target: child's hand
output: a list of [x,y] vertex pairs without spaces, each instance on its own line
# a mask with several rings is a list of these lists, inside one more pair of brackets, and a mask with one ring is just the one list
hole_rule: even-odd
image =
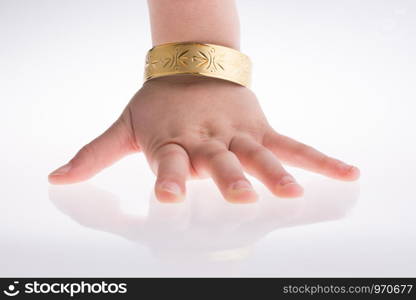
[[152,169],[157,176],[155,189],[158,199],[162,201],[176,201],[181,199],[185,192],[185,181],[190,178],[212,177],[227,200],[234,202],[248,202],[256,200],[256,194],[251,185],[244,175],[243,169],[260,179],[275,195],[283,197],[294,197],[302,195],[303,189],[282,166],[280,161],[342,180],[353,180],[359,177],[359,169],[327,156],[312,148],[274,131],[268,123],[254,94],[247,88],[216,79],[182,76],[177,76],[149,80],[133,98],[119,119],[103,134],[81,149],[71,161],[51,174],[49,178],[52,183],[72,183],[88,179],[101,170],[127,154],[142,150],[146,156]]

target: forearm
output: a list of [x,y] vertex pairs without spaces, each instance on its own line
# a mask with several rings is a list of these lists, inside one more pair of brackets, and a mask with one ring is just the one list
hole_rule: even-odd
[[239,21],[236,6],[234,0],[148,0],[152,34],[152,39],[153,45],[158,45],[173,42],[182,42],[193,41],[209,43],[226,46],[232,48],[239,49]]

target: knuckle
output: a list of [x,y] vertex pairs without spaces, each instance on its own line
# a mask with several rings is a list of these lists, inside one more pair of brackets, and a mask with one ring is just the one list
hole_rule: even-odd
[[72,163],[77,164],[79,163],[80,164],[84,163],[86,161],[95,161],[97,158],[96,151],[96,147],[95,147],[93,142],[90,142],[82,147],[75,156],[72,161]]
[[304,162],[308,160],[308,157],[310,157],[311,148],[305,144],[301,143],[297,143],[291,150],[291,151],[290,155],[292,160],[298,164],[304,163]]
[[318,166],[319,166],[324,169],[334,167],[337,165],[337,160],[334,159],[324,154],[320,154],[317,160],[318,162]]
[[218,158],[228,153],[228,149],[225,148],[225,146],[219,143],[214,142],[211,142],[207,143],[201,143],[193,149],[192,148],[192,152],[191,156],[193,161],[197,164],[201,162],[206,161],[208,162]]
[[84,145],[79,152],[79,156],[84,157],[90,156],[94,157],[95,153],[96,152],[95,147],[93,143],[89,143],[85,145]]
[[228,150],[224,149],[213,149],[209,150],[204,152],[206,153],[203,154],[206,160],[211,161],[217,159],[219,157],[226,155],[228,152]]
[[267,152],[266,148],[260,145],[255,145],[251,147],[247,150],[247,155],[249,158],[254,159],[258,158],[266,154]]
[[187,155],[184,149],[179,145],[175,143],[168,143],[159,147],[155,152],[154,157],[159,161],[164,159],[168,157],[176,157],[187,158]]
[[300,143],[295,147],[294,152],[294,154],[299,157],[308,156],[311,152],[312,148],[305,144],[301,143]]
[[198,140],[199,139],[201,141],[207,141],[211,139],[216,135],[215,131],[211,128],[207,126],[205,126],[197,128],[195,134]]

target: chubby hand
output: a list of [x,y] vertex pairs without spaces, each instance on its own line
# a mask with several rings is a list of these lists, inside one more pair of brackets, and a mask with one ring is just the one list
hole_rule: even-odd
[[226,200],[241,203],[255,201],[257,196],[250,183],[244,175],[244,171],[256,177],[266,185],[271,192],[280,197],[297,197],[302,195],[303,189],[284,168],[281,162],[342,180],[355,180],[360,176],[357,168],[330,157],[311,147],[276,132],[268,123],[253,92],[242,86],[216,79],[186,76],[172,76],[147,81],[132,99],[118,120],[100,136],[82,148],[69,163],[56,170],[49,175],[50,182],[56,184],[74,183],[88,179],[104,168],[128,154],[143,151],[151,168],[156,175],[155,194],[160,201],[169,202],[180,201],[184,197],[186,190],[186,179],[212,177]]

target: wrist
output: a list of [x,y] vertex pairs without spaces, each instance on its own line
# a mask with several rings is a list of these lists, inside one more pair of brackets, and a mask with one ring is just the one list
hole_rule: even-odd
[[169,0],[148,0],[151,25],[152,37],[153,46],[169,43],[188,42],[197,41],[204,43],[219,45],[231,48],[238,50],[240,45],[240,33],[239,22],[235,0],[177,0],[173,1]]

